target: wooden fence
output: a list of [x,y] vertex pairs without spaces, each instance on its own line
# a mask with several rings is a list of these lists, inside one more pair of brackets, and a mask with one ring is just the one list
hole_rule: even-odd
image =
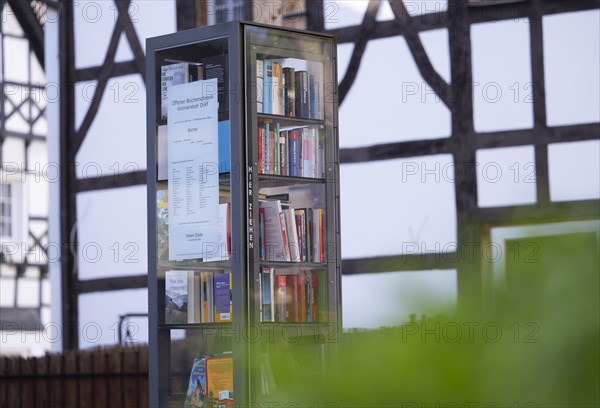
[[127,408],[148,407],[148,347],[134,346],[136,347],[119,347],[67,352],[63,354],[49,354],[43,357],[32,358],[10,357],[0,357],[0,407],[5,408],[115,408]]

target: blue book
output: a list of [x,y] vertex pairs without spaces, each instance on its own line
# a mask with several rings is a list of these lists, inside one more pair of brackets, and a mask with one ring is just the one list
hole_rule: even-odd
[[270,114],[272,113],[272,107],[273,103],[272,99],[272,86],[273,82],[272,61],[270,60],[264,60],[263,69],[263,96],[262,100],[263,104],[263,112]]
[[205,406],[207,401],[206,376],[206,359],[195,359],[193,365],[190,376],[187,394],[184,404],[184,408],[196,408]]
[[269,322],[273,321],[272,318],[272,277],[271,268],[263,268],[261,276],[262,309],[262,313],[261,317],[263,322]]
[[215,322],[226,322],[231,321],[231,277],[230,273],[216,273],[214,276],[214,292],[213,294],[214,298]]
[[288,160],[289,166],[289,176],[296,177],[301,177],[301,159],[302,139],[298,130],[292,130],[288,132],[288,152],[289,156]]
[[226,120],[218,122],[218,141],[219,145],[218,149],[219,171],[221,173],[227,173],[231,171],[231,156],[230,133],[230,120]]

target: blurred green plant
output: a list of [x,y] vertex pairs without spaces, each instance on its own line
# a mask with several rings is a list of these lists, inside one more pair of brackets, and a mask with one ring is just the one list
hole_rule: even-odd
[[289,345],[283,353],[274,353],[269,357],[278,388],[263,400],[293,407],[302,406],[323,408],[346,407],[374,408],[393,407],[411,408],[508,407],[600,407],[600,289],[597,235],[593,234],[594,241],[582,236],[542,237],[534,239],[540,250],[535,262],[516,262],[507,266],[510,278],[504,291],[496,293],[490,306],[465,305],[444,315],[375,331],[343,334],[340,342],[338,367],[319,377],[302,366],[309,358],[305,346]]

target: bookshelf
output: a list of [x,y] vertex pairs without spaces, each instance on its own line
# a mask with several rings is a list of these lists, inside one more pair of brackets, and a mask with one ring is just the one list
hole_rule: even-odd
[[[268,400],[277,389],[285,388],[285,381],[302,382],[302,375],[324,376],[337,359],[337,337],[341,330],[339,207],[336,44],[331,36],[240,22],[233,22],[147,39],[148,246],[149,250],[150,394],[151,406],[186,407],[196,398],[224,407]],[[301,356],[300,361],[289,361],[294,375],[279,378],[270,368],[269,355]]]

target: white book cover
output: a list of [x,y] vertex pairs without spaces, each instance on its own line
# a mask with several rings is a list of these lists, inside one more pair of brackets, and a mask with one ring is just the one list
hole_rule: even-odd
[[281,202],[278,200],[274,200],[270,201],[260,201],[259,206],[264,209],[264,226],[265,234],[264,238],[265,246],[266,259],[272,261],[289,261],[289,259],[286,255],[285,241],[283,235],[284,228],[281,222],[282,218],[281,216],[282,212]]

